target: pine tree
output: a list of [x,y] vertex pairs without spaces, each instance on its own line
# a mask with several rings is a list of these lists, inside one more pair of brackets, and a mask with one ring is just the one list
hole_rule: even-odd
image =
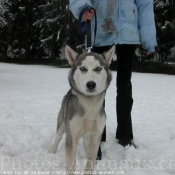
[[8,44],[6,34],[7,26],[8,22],[7,21],[7,14],[11,5],[10,6],[10,2],[7,0],[0,0],[0,58],[1,60],[5,60],[7,56],[7,42]]
[[40,47],[41,41],[40,43],[39,36],[39,31],[33,24],[35,20],[40,18],[41,17],[37,9],[39,4],[45,3],[45,1],[43,0],[36,0],[38,1],[30,0],[17,0],[19,1],[13,0],[9,0],[11,4],[11,7],[9,11],[6,16],[8,25],[7,26],[6,38],[7,44],[6,49],[7,55],[8,57],[16,59],[20,61],[22,59],[28,62],[36,62],[38,57],[42,57],[42,51]]
[[8,11],[10,4],[8,0],[0,0],[0,28],[2,28],[6,26],[7,24],[7,22],[4,15],[6,15],[4,14]]
[[48,54],[51,53],[50,57],[51,57],[52,60],[61,59],[59,58],[63,59],[65,57],[63,56],[62,55],[62,49],[65,45],[67,42],[70,45],[75,47],[77,44],[82,43],[80,38],[83,36],[79,33],[77,20],[75,20],[75,19],[69,10],[69,1],[67,0],[52,0],[47,2],[47,4],[38,7],[45,14],[43,18],[35,22],[36,23],[33,24],[41,29],[40,36],[42,44],[45,48],[47,50]]
[[159,50],[158,51],[160,55],[159,60],[160,58],[160,62],[165,61],[167,60],[168,56],[170,53],[171,49],[175,44],[175,34],[174,25],[175,23],[174,18],[174,14],[175,8],[171,0],[155,0],[154,4],[155,6],[155,16],[157,32],[157,36],[158,46]]

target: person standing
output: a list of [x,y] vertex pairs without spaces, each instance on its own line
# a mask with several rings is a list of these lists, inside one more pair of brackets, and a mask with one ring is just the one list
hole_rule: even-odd
[[[117,89],[116,105],[117,121],[118,124],[116,132],[116,138],[121,146],[133,145],[133,132],[132,127],[131,112],[133,103],[132,92],[132,86],[131,82],[132,70],[134,59],[135,49],[137,45],[141,44],[143,48],[147,50],[147,55],[155,51],[155,47],[157,46],[155,24],[153,6],[153,0],[70,0],[70,9],[75,17],[79,20],[79,16],[88,6],[90,10],[86,10],[82,16],[82,21],[91,20],[93,26],[97,27],[95,40],[93,44],[93,52],[101,53],[106,52],[114,43],[116,46],[116,52],[118,60],[117,75],[116,85]],[[107,131],[103,131],[102,141],[106,140],[105,136]],[[97,22],[95,25],[94,12],[94,8],[96,13]]]

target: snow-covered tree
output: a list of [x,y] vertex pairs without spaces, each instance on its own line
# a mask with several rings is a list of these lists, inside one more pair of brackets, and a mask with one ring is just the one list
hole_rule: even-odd
[[45,48],[46,49],[51,53],[50,57],[54,60],[58,58],[64,58],[60,56],[62,52],[62,47],[64,47],[65,43],[76,46],[78,42],[82,41],[81,40],[77,38],[81,37],[77,25],[78,27],[77,21],[69,10],[69,1],[67,0],[51,0],[47,2],[47,4],[39,6],[38,8],[43,12],[44,16],[39,20],[34,23],[34,26],[36,26],[41,29],[40,36],[42,44]]
[[8,8],[10,4],[8,0],[0,0],[0,28],[1,28],[7,25],[7,22],[4,16],[4,15],[8,10]]
[[175,62],[175,46],[171,48],[171,52],[170,59]]
[[8,12],[7,11],[5,15],[7,23],[9,24],[5,26],[6,27],[0,29],[0,54],[2,55],[0,58],[4,60],[9,57],[17,60],[24,60],[28,62],[35,62],[40,58],[42,59],[43,55],[43,51],[40,47],[41,41],[40,43],[39,36],[39,29],[32,25],[36,21],[34,20],[40,19],[42,15],[39,13],[38,6],[46,3],[46,0],[36,0],[38,1],[32,0],[8,0],[11,5]]
[[171,0],[155,0],[154,2],[155,12],[155,16],[157,31],[157,35],[159,58],[161,62],[167,60],[168,56],[170,53],[170,49],[174,46],[175,42],[175,28],[174,30],[175,22],[175,18],[174,14],[175,10],[175,6],[173,4]]

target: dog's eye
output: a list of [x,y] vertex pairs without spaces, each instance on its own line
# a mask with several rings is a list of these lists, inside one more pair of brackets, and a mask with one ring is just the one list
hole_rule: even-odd
[[101,67],[97,67],[95,70],[95,71],[99,72],[103,69]]
[[84,67],[80,67],[80,69],[82,72],[86,72],[88,70]]

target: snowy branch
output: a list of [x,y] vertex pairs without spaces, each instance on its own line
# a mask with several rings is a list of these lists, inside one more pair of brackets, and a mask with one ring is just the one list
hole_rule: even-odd
[[7,0],[0,0],[0,28],[1,28],[7,25],[7,23],[4,17],[4,13],[8,11],[8,7],[10,6],[10,2]]

